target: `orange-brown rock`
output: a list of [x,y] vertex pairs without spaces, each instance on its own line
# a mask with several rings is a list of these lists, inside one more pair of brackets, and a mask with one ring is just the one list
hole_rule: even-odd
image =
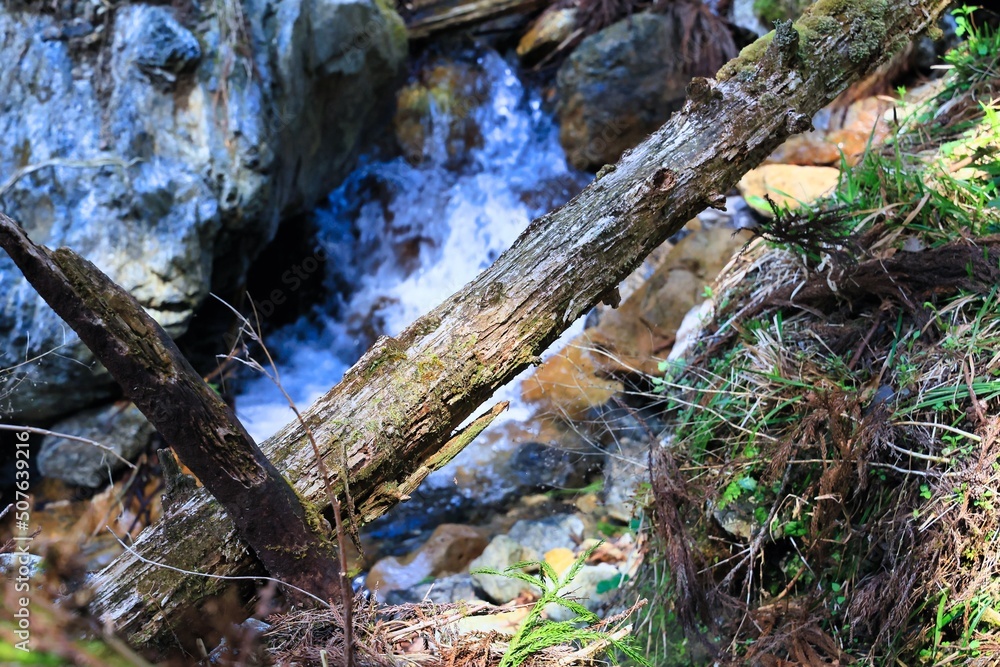
[[791,137],[773,153],[767,159],[765,164],[814,165],[834,165],[840,160],[840,150],[835,142],[828,139],[826,132],[816,130],[807,133]]
[[573,35],[577,25],[578,9],[574,7],[561,7],[551,6],[532,22],[530,27],[518,43],[516,50],[518,57],[526,64],[534,63],[546,57],[562,44],[570,40]]
[[592,334],[592,343],[612,353],[602,357],[605,371],[637,369],[655,375],[658,359],[664,358],[673,345],[677,330],[687,312],[705,298],[706,289],[734,254],[750,237],[747,232],[734,234],[731,228],[713,227],[690,233],[675,246],[654,274],[619,309],[606,313]]
[[603,365],[602,354],[591,348],[591,334],[584,333],[574,339],[562,350],[545,361],[522,385],[522,398],[527,402],[539,405],[544,413],[551,414],[568,420],[584,418],[588,409],[603,404],[624,388],[620,381],[600,377],[599,372]]
[[888,135],[890,128],[884,117],[885,112],[895,104],[885,97],[868,97],[856,101],[843,108],[833,109],[827,127],[791,137],[767,159],[767,163],[797,165],[839,165],[842,154],[849,165],[854,165],[863,153],[869,143],[878,144]]
[[513,635],[530,612],[530,607],[524,606],[512,610],[497,613],[465,617],[456,622],[453,626],[459,633],[478,633],[484,635],[495,632],[506,635]]
[[802,203],[808,204],[832,192],[838,184],[841,170],[833,167],[778,164],[765,164],[747,173],[738,184],[739,190],[749,205],[766,215],[772,215],[770,207],[762,202],[762,197],[769,196],[778,205],[792,209],[796,208]]
[[474,558],[480,555],[489,541],[478,528],[457,524],[441,524],[418,550],[401,558],[391,556],[381,559],[372,567],[367,580],[367,587],[381,596],[389,591],[410,588],[428,579],[462,572]]
[[576,558],[572,550],[564,547],[559,547],[548,551],[544,555],[544,561],[551,566],[557,575],[561,577],[575,562]]
[[687,312],[704,298],[705,289],[748,237],[746,233],[734,235],[732,229],[716,227],[694,231],[672,248],[653,275],[617,309],[604,312],[598,325],[584,332],[557,354],[547,360],[522,385],[522,398],[541,407],[543,411],[569,418],[582,418],[589,409],[605,403],[624,388],[622,383],[611,376],[614,372],[637,370],[652,374],[657,372],[657,364],[671,349],[677,329]]

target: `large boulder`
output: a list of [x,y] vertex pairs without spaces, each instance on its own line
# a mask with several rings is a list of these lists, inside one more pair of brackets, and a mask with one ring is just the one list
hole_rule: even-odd
[[731,35],[723,23],[705,8],[687,3],[677,3],[665,14],[640,13],[618,22],[584,39],[559,69],[557,77],[557,113],[560,123],[560,140],[571,164],[580,169],[597,168],[606,163],[615,163],[624,151],[636,145],[665,122],[671,113],[682,106],[692,76],[709,76],[736,52]]
[[[190,5],[182,12],[165,5],[105,5],[67,0],[44,14],[34,5],[9,4],[0,9],[0,208],[22,223],[32,239],[51,247],[70,246],[127,288],[174,337],[187,330],[193,312],[212,290],[224,292],[241,283],[252,260],[274,235],[280,218],[313,205],[346,174],[381,104],[390,100],[407,52],[404,24],[383,0],[258,0]],[[14,420],[47,420],[102,400],[113,392],[110,378],[4,257],[0,257],[0,369],[45,354],[4,377],[0,410]]]

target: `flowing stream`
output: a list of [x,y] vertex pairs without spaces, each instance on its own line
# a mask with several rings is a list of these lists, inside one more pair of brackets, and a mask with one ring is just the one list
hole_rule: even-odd
[[[306,406],[335,384],[378,334],[394,335],[469,281],[507,249],[533,218],[565,202],[591,178],[568,167],[558,140],[558,129],[544,110],[538,92],[526,88],[511,65],[493,51],[480,51],[475,59],[489,92],[471,112],[482,140],[456,160],[448,134],[449,116],[432,106],[432,131],[425,144],[423,158],[416,165],[401,158],[384,161],[366,158],[316,213],[319,227],[318,240],[327,256],[327,285],[332,296],[309,316],[268,336],[268,347],[277,354],[281,381],[300,407]],[[430,477],[424,486],[482,502],[498,498],[503,490],[490,486],[490,465],[497,451],[512,445],[496,435],[478,439],[448,466]],[[244,383],[237,401],[239,415],[255,438],[262,441],[294,417],[278,391],[267,378],[256,377]],[[520,402],[519,378],[499,392],[512,404],[504,420],[523,420],[530,410]],[[463,470],[480,479],[474,490],[456,482]],[[579,321],[565,338],[583,329]],[[497,420],[488,432],[502,433]]]

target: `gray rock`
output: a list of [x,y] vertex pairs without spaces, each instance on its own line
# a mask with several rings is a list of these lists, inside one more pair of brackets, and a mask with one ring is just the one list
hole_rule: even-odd
[[[388,109],[406,56],[405,28],[397,14],[380,0],[244,0],[244,21],[227,13],[228,3],[203,5],[183,19],[165,5],[116,4],[109,35],[98,30],[105,22],[85,15],[61,20],[23,4],[0,6],[0,61],[11,65],[0,69],[0,208],[23,225],[31,239],[52,247],[68,246],[90,260],[131,293],[173,337],[186,332],[193,313],[211,291],[226,293],[242,282],[251,261],[274,236],[280,218],[312,206],[347,174],[383,103]],[[0,379],[0,410],[11,420],[42,420],[68,414],[111,396],[111,377],[29,287],[6,256],[0,258],[0,369],[58,349]],[[90,3],[73,3],[83,13]]]
[[622,437],[617,440],[617,447],[607,453],[608,458],[605,467],[605,482],[603,492],[603,502],[604,510],[610,518],[626,523],[635,515],[635,490],[640,483],[649,480],[648,466],[648,442]]
[[555,488],[560,489],[571,489],[583,487],[592,467],[599,469],[599,460],[582,452],[549,446],[538,442],[528,442],[520,445],[508,463],[508,475],[519,491],[530,493],[545,491]]
[[729,504],[723,509],[710,506],[711,514],[723,530],[733,537],[748,542],[752,539],[754,527],[754,516],[755,504],[745,500],[739,500]]
[[163,76],[159,72],[176,74],[192,69],[201,58],[201,49],[197,38],[179,23],[166,7],[151,7],[150,11],[140,14],[142,22],[137,31],[139,42],[136,46],[136,62],[141,70],[154,76]]
[[[618,587],[621,581],[620,572],[616,567],[608,563],[599,563],[595,565],[585,565],[563,591],[563,597],[575,600],[583,604],[587,609],[600,615],[612,604]],[[554,602],[545,607],[546,614],[551,621],[566,621],[574,619],[577,615],[572,611]],[[608,588],[602,592],[598,592],[598,587]]]
[[[736,51],[731,36],[722,22],[702,16],[695,24],[697,29],[709,24],[711,31],[692,36],[685,20],[669,15],[638,13],[584,39],[559,69],[557,77],[557,112],[560,122],[560,139],[570,163],[579,168],[597,169],[606,163],[615,163],[624,151],[636,145],[665,122],[671,113],[681,107],[686,97],[686,86],[694,75],[710,76]],[[683,45],[695,45],[700,47],[699,53],[683,54]]]
[[503,571],[512,565],[521,561],[536,560],[540,558],[539,552],[525,547],[517,541],[505,535],[499,535],[493,538],[482,554],[471,562],[469,568],[473,582],[482,590],[489,600],[498,604],[502,604],[514,599],[523,591],[530,587],[524,582],[508,577],[474,572],[480,568]]
[[444,577],[429,583],[421,584],[410,589],[389,591],[385,597],[385,603],[389,605],[396,605],[412,603],[431,602],[438,604],[445,604],[463,601],[478,600],[479,596],[475,589],[473,576],[466,573]]
[[[104,445],[126,460],[131,460],[146,448],[155,431],[141,412],[132,403],[125,406],[116,404],[96,409],[81,412],[52,426],[53,431],[86,438]],[[123,468],[125,464],[103,449],[84,442],[46,435],[42,440],[37,458],[39,470],[43,476],[58,479],[74,485],[96,488],[105,486],[109,481],[110,472]]]
[[570,514],[563,514],[532,521],[524,520],[516,522],[508,533],[508,538],[538,554],[543,555],[551,549],[560,548],[566,548],[574,550],[583,538],[586,529],[582,520],[577,516]]

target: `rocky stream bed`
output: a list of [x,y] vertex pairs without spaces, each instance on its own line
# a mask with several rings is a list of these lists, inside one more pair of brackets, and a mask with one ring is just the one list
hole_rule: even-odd
[[[562,204],[681,105],[691,76],[712,74],[760,25],[742,4],[720,18],[705,7],[636,14],[583,36],[576,33],[579,8],[562,6],[497,24],[497,31],[409,43],[403,18],[381,0],[257,0],[165,5],[68,1],[39,5],[9,3],[0,13],[0,205],[41,244],[72,247],[133,293],[231,400],[256,439],[268,436],[293,417],[269,380],[215,368],[230,326],[210,292],[248,312],[253,300],[285,388],[303,408],[331,386],[379,335],[392,335],[473,277],[508,247],[533,218]],[[483,601],[501,605],[529,601],[535,593],[522,581],[472,571],[540,560],[563,574],[580,554],[601,542],[574,581],[573,593],[600,615],[633,604],[617,595],[643,559],[634,494],[648,479],[648,451],[663,429],[648,390],[662,360],[680,354],[716,276],[749,239],[765,193],[792,203],[813,200],[836,186],[841,165],[887,134],[894,102],[868,91],[818,114],[813,131],[791,139],[729,194],[725,211],[706,210],[624,282],[620,308],[598,307],[568,331],[544,361],[502,391],[513,407],[450,465],[430,477],[418,493],[362,532],[365,554],[352,554],[357,584],[387,603]],[[109,376],[25,283],[6,257],[0,257],[0,368],[2,422],[31,425],[39,480],[34,489],[41,550],[80,543],[87,571],[104,567],[121,548],[102,528],[134,535],[159,514],[158,437],[136,408],[121,402]],[[688,18],[724,40],[690,49],[677,43]],[[527,611],[493,618],[476,630],[514,629]],[[131,468],[87,441],[111,447]]]

